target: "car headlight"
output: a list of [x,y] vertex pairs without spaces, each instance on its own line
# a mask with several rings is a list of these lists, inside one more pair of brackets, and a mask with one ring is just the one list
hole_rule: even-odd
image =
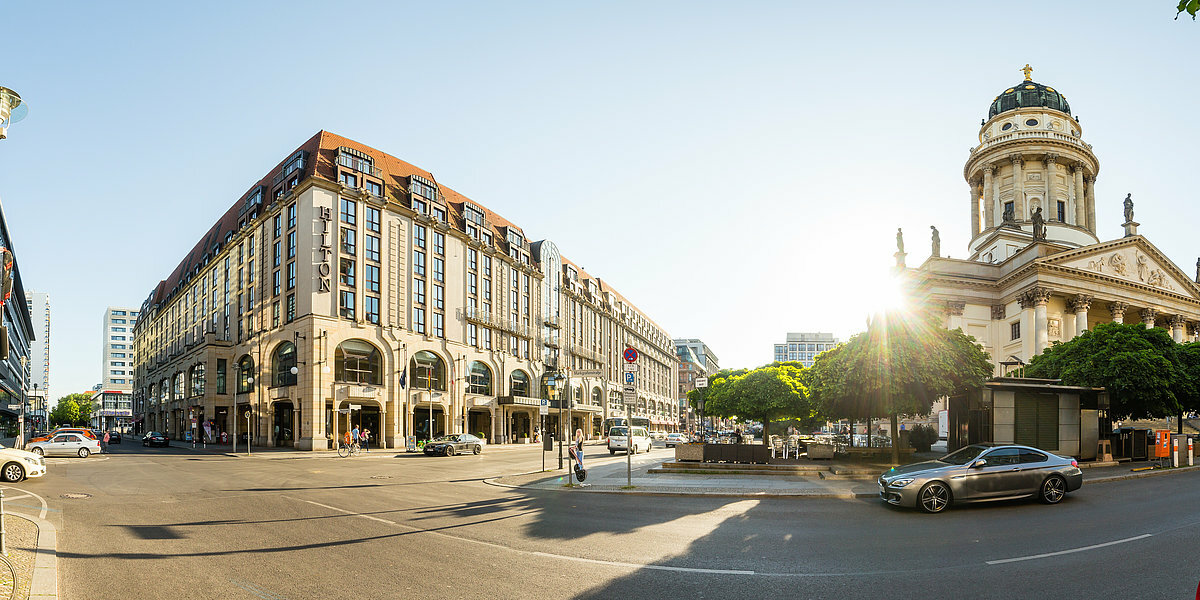
[[912,478],[901,478],[892,481],[888,486],[891,487],[901,488],[913,482],[915,480]]

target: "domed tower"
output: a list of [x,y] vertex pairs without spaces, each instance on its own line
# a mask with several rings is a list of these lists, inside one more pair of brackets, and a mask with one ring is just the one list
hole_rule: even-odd
[[1040,209],[1045,225],[1045,241],[1070,247],[1080,247],[1097,243],[1093,186],[1100,166],[1090,146],[1081,140],[1082,130],[1065,97],[1053,87],[1032,81],[1030,67],[1025,65],[1025,80],[1004,90],[992,103],[979,133],[979,145],[973,148],[964,168],[964,176],[971,189],[971,226],[970,259],[986,262],[1001,262],[1033,241],[1033,215]]

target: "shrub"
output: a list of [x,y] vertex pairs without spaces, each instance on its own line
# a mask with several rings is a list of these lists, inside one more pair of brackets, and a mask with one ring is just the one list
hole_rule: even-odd
[[929,425],[917,425],[911,431],[909,435],[910,444],[918,451],[927,452],[931,450],[931,445],[937,441],[939,436],[937,429]]

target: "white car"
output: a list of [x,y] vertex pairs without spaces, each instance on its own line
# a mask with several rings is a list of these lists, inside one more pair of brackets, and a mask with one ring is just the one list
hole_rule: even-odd
[[617,426],[610,428],[607,443],[610,454],[614,454],[619,450],[629,452],[631,448],[633,453],[648,452],[652,449],[652,440],[646,428],[636,426],[632,427],[632,443],[629,438],[626,426]]
[[665,445],[668,447],[673,447],[677,444],[690,443],[687,434],[677,432],[667,433],[665,440]]
[[45,459],[40,455],[22,450],[0,446],[0,460],[3,464],[0,468],[0,476],[4,481],[12,483],[19,482],[27,478],[40,477],[46,473]]
[[31,452],[44,456],[78,456],[84,459],[93,453],[101,453],[100,440],[88,438],[76,433],[61,433],[48,440],[32,443],[27,446]]

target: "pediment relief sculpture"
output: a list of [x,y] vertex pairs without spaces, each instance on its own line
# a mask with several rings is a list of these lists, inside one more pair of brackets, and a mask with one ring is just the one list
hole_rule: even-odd
[[1168,274],[1169,270],[1163,268],[1143,252],[1136,248],[1123,248],[1104,255],[1085,257],[1064,264],[1063,266],[1078,268],[1142,283],[1149,286],[1171,291],[1178,291],[1177,282]]

